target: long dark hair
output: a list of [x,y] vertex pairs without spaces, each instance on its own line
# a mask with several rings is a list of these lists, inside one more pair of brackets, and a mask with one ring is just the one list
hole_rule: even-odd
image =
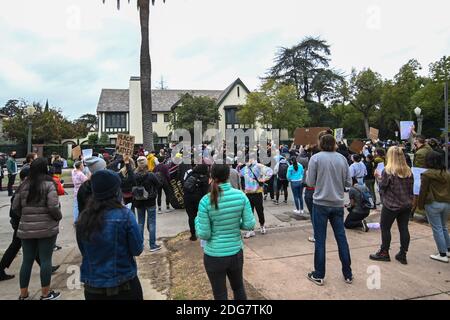
[[117,197],[99,201],[91,197],[86,206],[86,209],[81,212],[78,220],[76,224],[76,229],[77,237],[83,240],[90,241],[94,233],[101,231],[103,227],[104,215],[109,209],[123,208],[123,206]]
[[54,182],[48,171],[48,163],[46,158],[38,158],[32,162],[30,166],[30,170],[28,178],[29,184],[29,190],[27,198],[27,203],[39,202],[40,200],[44,198],[43,191],[44,193],[43,183],[47,181],[55,183]]
[[439,170],[442,172],[446,170],[445,163],[445,159],[444,155],[440,153],[435,151],[432,151],[427,154],[425,163],[427,168],[430,169],[434,169]]
[[211,204],[215,207],[216,211],[218,208],[218,204],[219,194],[221,193],[221,189],[219,186],[219,184],[227,182],[229,178],[230,174],[230,169],[228,165],[220,164],[214,164],[211,169],[211,179],[212,177],[211,190],[210,198]]
[[292,157],[291,160],[293,166],[295,171],[299,170],[298,169],[298,165],[296,157]]
[[204,164],[198,164],[192,169],[192,173],[199,174],[199,175],[203,175],[207,176],[208,174],[208,165]]

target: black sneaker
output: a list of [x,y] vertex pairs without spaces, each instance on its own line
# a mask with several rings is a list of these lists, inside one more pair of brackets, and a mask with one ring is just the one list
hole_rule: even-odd
[[26,297],[19,296],[18,300],[20,301],[31,300],[28,294]]
[[324,279],[314,277],[314,273],[312,272],[311,272],[307,274],[307,278],[314,283],[319,286],[323,286],[324,284]]
[[400,251],[395,257],[395,259],[401,263],[401,264],[406,265],[407,265],[407,262],[406,253],[402,251]]
[[195,235],[191,235],[190,240],[191,241],[197,241],[197,237]]
[[287,200],[283,200],[285,201],[282,203],[287,204],[288,203]]
[[57,245],[54,246],[54,251],[57,251],[62,250],[62,247]]
[[41,296],[40,299],[41,300],[58,300],[60,298],[61,294],[60,292],[56,292],[52,290],[53,291],[50,291],[48,295],[45,297]]
[[351,278],[346,278],[344,279],[345,283],[350,284],[354,283],[353,282],[353,277],[349,277]]
[[150,252],[156,252],[162,249],[163,248],[159,245],[155,245],[155,247],[151,248],[150,247]]
[[60,267],[60,265],[55,265],[57,266],[52,266],[52,274],[56,273],[57,271]]
[[9,275],[4,272],[6,271],[1,271],[0,274],[0,281],[5,281],[10,280],[14,278],[16,277],[13,275]]
[[368,257],[372,260],[379,261],[383,261],[387,262],[391,261],[388,251],[384,251],[380,249],[377,253],[373,254],[372,254]]
[[263,198],[265,202],[267,199],[267,194],[263,196],[265,197]]

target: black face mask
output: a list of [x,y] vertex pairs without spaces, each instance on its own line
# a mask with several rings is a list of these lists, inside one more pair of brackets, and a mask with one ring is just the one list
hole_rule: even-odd
[[10,156],[13,158],[16,158],[16,154]]

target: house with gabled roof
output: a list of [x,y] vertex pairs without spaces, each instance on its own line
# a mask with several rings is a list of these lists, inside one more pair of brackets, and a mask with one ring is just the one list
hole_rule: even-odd
[[[206,96],[215,99],[221,116],[219,122],[215,125],[221,132],[225,133],[225,129],[230,129],[247,128],[250,127],[239,123],[236,115],[238,108],[246,103],[246,99],[250,91],[244,83],[238,78],[223,90],[152,90],[152,111],[153,131],[158,135],[159,143],[167,143],[171,132],[169,125],[169,115],[180,103],[181,98],[184,94],[188,93],[194,96]],[[97,108],[97,113],[99,121],[98,128],[99,137],[104,133],[108,134],[111,144],[115,144],[118,133],[128,133],[136,137],[136,144],[143,144],[142,129],[142,120],[140,86],[140,77],[131,77],[129,83],[129,89],[103,89],[100,96]]]

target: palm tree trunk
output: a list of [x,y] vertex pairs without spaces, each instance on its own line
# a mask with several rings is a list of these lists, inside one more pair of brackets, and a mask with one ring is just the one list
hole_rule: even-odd
[[154,150],[153,139],[152,116],[152,107],[151,84],[151,74],[152,70],[149,43],[149,24],[150,4],[150,0],[139,0],[141,33],[142,41],[141,45],[140,64],[141,95],[142,109],[143,147],[150,151]]

